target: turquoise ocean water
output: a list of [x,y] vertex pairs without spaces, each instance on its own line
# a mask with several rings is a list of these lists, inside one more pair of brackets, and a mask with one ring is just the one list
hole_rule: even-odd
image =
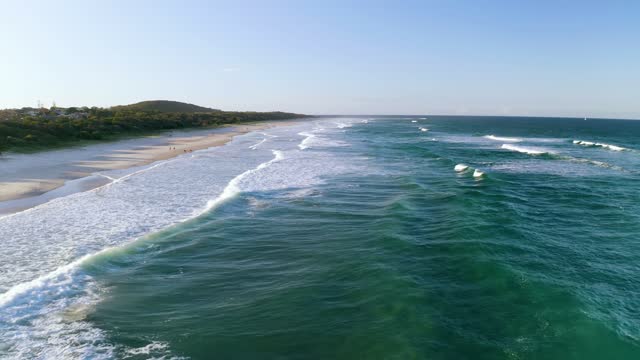
[[[141,168],[104,172],[113,182],[91,191],[70,195],[26,211],[0,218],[0,358],[17,359],[187,358],[202,359],[640,359],[640,122],[616,120],[484,117],[415,117],[322,118],[239,136],[225,146],[197,152]],[[460,163],[469,167],[462,172],[453,170]],[[474,178],[475,169],[485,174]]]

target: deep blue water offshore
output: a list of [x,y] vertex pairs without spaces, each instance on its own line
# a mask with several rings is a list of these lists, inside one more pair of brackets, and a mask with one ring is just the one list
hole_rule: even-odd
[[[413,117],[321,118],[239,136],[228,144],[137,169],[104,172],[116,181],[101,188],[60,198],[22,213],[0,218],[0,358],[17,359],[105,358],[278,359],[640,359],[640,122],[590,119],[419,116]],[[469,167],[463,171],[453,171],[459,163]],[[474,178],[475,169],[485,174]]]

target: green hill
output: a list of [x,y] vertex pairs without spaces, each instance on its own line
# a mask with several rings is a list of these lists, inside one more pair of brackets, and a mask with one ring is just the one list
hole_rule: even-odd
[[115,110],[149,111],[190,113],[207,112],[216,112],[220,110],[198,106],[198,105],[174,101],[162,100],[155,100],[151,101],[144,101],[133,104],[127,105],[115,106],[110,109]]

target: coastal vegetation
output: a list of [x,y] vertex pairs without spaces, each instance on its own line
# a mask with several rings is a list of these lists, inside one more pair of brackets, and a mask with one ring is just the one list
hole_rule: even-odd
[[109,108],[87,107],[77,107],[61,108],[53,106],[49,108],[29,108],[0,110],[0,151],[35,151],[54,147],[71,145],[94,140],[110,140],[125,136],[142,135],[167,130],[194,128],[207,128],[236,123],[300,118],[306,115],[281,112],[244,112],[222,111],[174,101],[146,101],[139,103]]

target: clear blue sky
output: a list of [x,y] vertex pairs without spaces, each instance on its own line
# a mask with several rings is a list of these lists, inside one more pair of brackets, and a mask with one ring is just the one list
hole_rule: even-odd
[[108,106],[150,99],[170,99],[230,110],[279,110],[318,114],[491,114],[597,116],[640,118],[640,1],[428,1],[174,1],[27,1],[1,0],[0,5],[0,108],[34,106],[39,99],[48,106],[54,99],[59,106],[89,105]]

